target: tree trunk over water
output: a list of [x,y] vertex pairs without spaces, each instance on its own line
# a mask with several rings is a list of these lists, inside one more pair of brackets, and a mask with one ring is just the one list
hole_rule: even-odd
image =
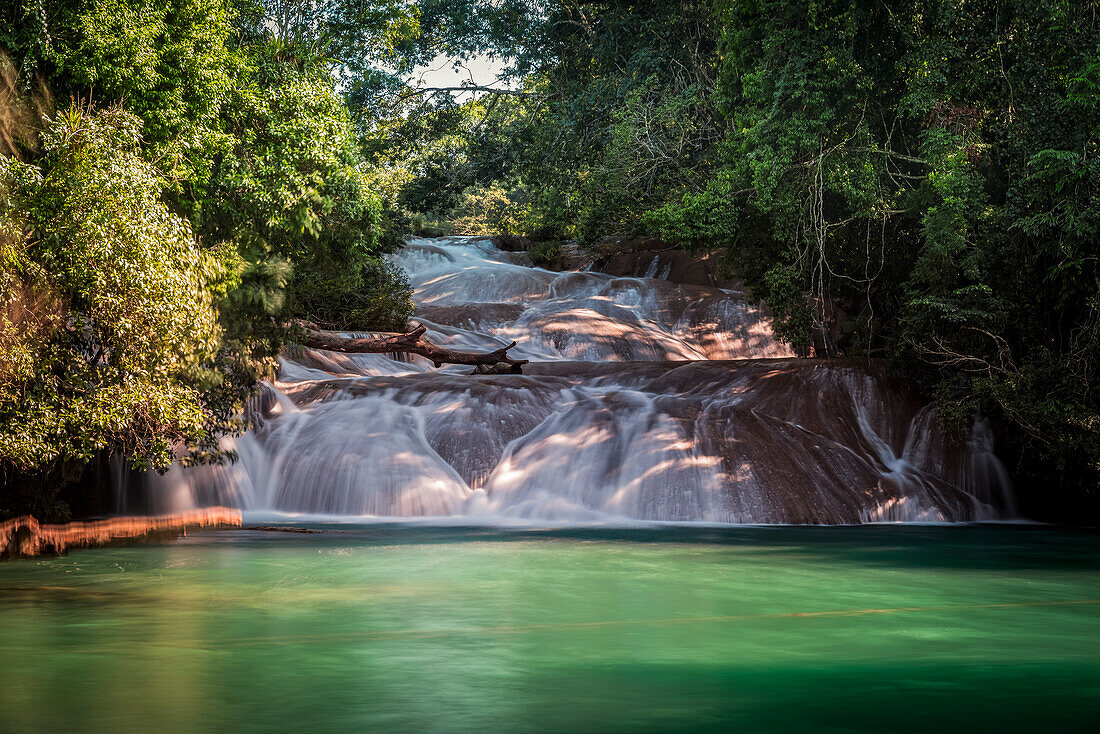
[[186,512],[155,516],[117,517],[99,521],[62,524],[40,524],[34,517],[26,516],[0,523],[0,558],[33,556],[45,553],[62,554],[70,548],[84,548],[163,535],[173,537],[190,529],[225,527],[239,527],[243,524],[241,510],[233,508],[213,507]]
[[405,333],[390,333],[368,338],[348,338],[320,329],[310,322],[296,321],[302,332],[301,344],[306,347],[344,353],[408,353],[420,355],[432,361],[437,368],[445,364],[454,364],[493,367],[506,364],[510,372],[519,373],[528,360],[519,360],[508,357],[507,351],[516,346],[515,342],[494,351],[482,353],[468,352],[449,349],[434,344],[422,338],[427,328],[422,324]]

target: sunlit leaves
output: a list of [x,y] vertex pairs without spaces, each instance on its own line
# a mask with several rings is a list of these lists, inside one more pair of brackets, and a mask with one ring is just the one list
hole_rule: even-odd
[[9,207],[4,213],[7,222],[19,221],[30,240],[19,254],[21,270],[42,272],[41,288],[52,289],[65,304],[64,321],[51,335],[27,334],[23,347],[36,353],[35,373],[20,375],[19,390],[1,395],[0,457],[28,469],[63,459],[88,459],[103,449],[121,450],[137,462],[166,466],[175,442],[196,438],[205,420],[194,379],[196,369],[212,357],[220,336],[211,293],[226,274],[218,261],[197,248],[187,221],[169,212],[159,198],[165,182],[160,173],[137,153],[141,123],[128,113],[113,109],[91,115],[69,109],[59,114],[43,134],[44,165],[39,174],[10,160],[3,171]]

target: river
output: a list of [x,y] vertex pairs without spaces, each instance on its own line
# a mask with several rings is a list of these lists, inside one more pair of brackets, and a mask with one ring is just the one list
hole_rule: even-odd
[[689,527],[519,529],[379,523],[315,525],[316,534],[247,530],[201,533],[172,544],[79,551],[64,557],[0,564],[0,732],[329,732],[928,732],[1096,731],[1100,706],[1100,538],[1094,533],[1033,526]]

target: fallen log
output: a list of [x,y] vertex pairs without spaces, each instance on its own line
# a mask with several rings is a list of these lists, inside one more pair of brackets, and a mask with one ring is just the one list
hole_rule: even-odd
[[61,524],[41,524],[29,515],[0,523],[0,557],[27,557],[48,553],[61,554],[74,547],[89,547],[161,535],[172,537],[193,529],[220,527],[240,527],[242,523],[241,510],[222,507],[214,507],[187,512],[164,515],[119,517],[96,521]]
[[332,332],[322,330],[310,322],[295,321],[301,332],[301,344],[306,347],[344,353],[408,353],[420,355],[432,361],[437,368],[445,364],[488,366],[506,365],[512,373],[522,373],[522,366],[530,361],[510,358],[506,352],[517,345],[515,341],[497,350],[481,353],[460,351],[438,346],[422,338],[427,329],[422,323],[406,333],[388,333],[368,338],[346,338]]

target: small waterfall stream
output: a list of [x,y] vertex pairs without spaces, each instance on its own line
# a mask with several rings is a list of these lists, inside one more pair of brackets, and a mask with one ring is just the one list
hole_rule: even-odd
[[[414,286],[415,320],[426,324],[431,341],[458,349],[491,350],[515,340],[512,356],[533,360],[522,375],[471,375],[469,366],[437,369],[418,357],[340,354],[297,348],[282,357],[279,380],[250,406],[254,430],[230,443],[241,457],[233,466],[176,468],[120,500],[158,512],[219,504],[266,512],[385,517],[463,516],[582,522],[636,520],[735,523],[853,523],[873,521],[970,521],[1012,516],[1006,472],[993,454],[989,427],[979,421],[965,441],[954,441],[937,426],[933,412],[878,366],[840,360],[799,360],[773,336],[769,314],[734,292],[647,278],[619,278],[592,272],[555,272],[531,267],[523,254],[503,252],[483,238],[414,239],[393,259],[407,271]],[[660,273],[656,259],[645,275]]]

